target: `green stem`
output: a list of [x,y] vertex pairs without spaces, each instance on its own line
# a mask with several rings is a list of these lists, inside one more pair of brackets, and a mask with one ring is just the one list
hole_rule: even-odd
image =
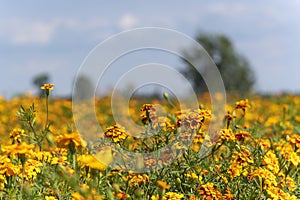
[[48,96],[47,94],[45,100],[46,98],[46,117],[45,130],[46,130],[48,123]]

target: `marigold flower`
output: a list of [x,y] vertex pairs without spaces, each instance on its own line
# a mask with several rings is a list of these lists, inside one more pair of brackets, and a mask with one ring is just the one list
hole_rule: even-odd
[[279,172],[279,162],[274,152],[272,151],[268,151],[264,157],[262,163],[262,164],[267,166],[267,170],[268,169],[274,173],[275,173],[275,174]]
[[248,99],[243,99],[245,100],[241,100],[237,102],[236,101],[235,108],[238,109],[242,109],[244,111],[247,109],[245,108],[250,108],[250,105]]
[[54,84],[45,84],[39,88],[43,89],[41,90],[53,90],[53,88]]
[[294,134],[290,136],[288,141],[292,144],[296,144],[295,145],[299,150],[300,148],[300,135],[298,134]]
[[289,189],[287,190],[294,191],[297,189],[297,183],[289,176],[282,178],[281,181],[280,185],[283,187],[287,187]]
[[157,183],[159,188],[163,190],[168,189],[171,187],[171,186],[166,183],[166,182],[158,180]]
[[272,172],[267,169],[263,168],[259,168],[257,169],[251,173],[250,174],[250,180],[253,180],[254,177],[258,177],[264,180],[263,183],[263,188],[265,189],[271,187],[277,186],[278,184],[276,178],[276,177]]
[[85,144],[81,139],[78,133],[72,133],[70,134],[66,134],[60,135],[56,138],[57,146],[63,148],[68,148],[70,144],[72,144],[76,147],[84,147],[85,145]]
[[233,129],[222,129],[220,133],[220,138],[227,141],[236,141],[235,135],[234,134],[232,130]]
[[255,140],[257,141],[261,148],[261,149],[266,151],[267,150],[271,147],[271,143],[270,140],[264,139],[259,139]]
[[144,174],[138,174],[130,172],[129,173],[127,176],[123,177],[124,180],[128,181],[129,185],[132,186],[140,186],[144,183],[149,183],[150,179],[149,179],[148,175]]
[[0,174],[3,175],[9,176],[13,176],[20,173],[21,171],[21,169],[17,166],[13,165],[10,159],[6,156],[0,156]]
[[282,199],[293,200],[297,200],[297,197],[294,195],[290,195],[289,193],[285,192],[279,188],[275,187],[270,187],[266,189],[268,194],[269,194],[272,199],[279,199],[277,200]]
[[2,152],[9,156],[10,155],[15,155],[26,154],[31,156],[33,155],[33,151],[31,150],[35,147],[34,146],[33,144],[28,144],[24,142],[20,143],[16,143],[8,146],[3,146],[2,148]]
[[119,142],[127,138],[127,136],[125,132],[124,128],[117,124],[113,126],[111,126],[109,127],[105,133],[104,133],[106,137],[110,138],[115,142]]
[[221,199],[222,197],[222,195],[215,186],[214,183],[211,183],[209,182],[199,187],[198,190],[201,196],[207,199]]
[[88,154],[86,155],[82,155],[78,156],[77,160],[81,168],[88,167],[92,169],[96,169],[102,171],[106,169],[107,167],[107,166],[97,160],[93,155]]
[[[43,166],[43,164],[42,163],[36,160],[30,159],[28,159],[25,164],[24,167],[24,176],[26,180],[32,180],[36,179],[37,175],[37,174],[41,173],[41,168],[39,168]],[[19,175],[22,177],[22,176],[21,172]]]
[[131,198],[130,197],[130,195],[125,193],[126,192],[124,192],[120,190],[119,190],[117,194],[114,193],[114,194],[118,200],[123,200]]
[[14,140],[12,141],[16,141],[20,143],[21,141],[21,136],[26,132],[22,129],[16,128],[14,129],[12,129],[14,130],[10,132],[10,138]]
[[300,157],[296,152],[292,152],[288,158],[288,159],[294,166],[298,166],[298,165],[300,162]]
[[246,139],[246,138],[250,138],[251,136],[249,133],[249,132],[241,130],[239,130],[235,135],[235,136],[238,141],[242,141]]
[[184,196],[183,194],[179,194],[174,192],[167,192],[162,198],[162,200],[180,200],[185,197]]

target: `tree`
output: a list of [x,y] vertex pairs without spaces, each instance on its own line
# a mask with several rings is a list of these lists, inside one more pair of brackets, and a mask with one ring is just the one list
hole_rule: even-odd
[[44,95],[44,91],[40,89],[41,86],[46,83],[49,83],[49,75],[45,73],[41,74],[40,74],[34,77],[32,83],[36,86],[38,91],[39,91],[39,96],[43,96]]
[[[226,91],[230,93],[236,92],[243,95],[251,91],[253,87],[255,80],[254,74],[251,68],[249,63],[245,57],[236,52],[232,43],[226,36],[222,35],[199,34],[196,38],[196,41],[200,43],[213,60],[215,63],[222,77]],[[202,77],[194,67],[187,61],[183,60],[186,66],[182,72],[185,76],[191,80],[195,91],[199,94],[207,91],[207,87]],[[193,50],[188,51],[184,51],[185,56],[190,60],[196,61],[200,60],[201,62],[201,57],[205,56],[203,51],[199,52],[199,50]],[[201,74],[205,74],[205,71],[208,70],[206,66],[200,68],[202,69]]]
[[94,92],[93,85],[91,81],[88,76],[82,75],[81,75],[75,80],[74,85],[75,83],[74,91],[73,91],[76,96],[78,100],[86,100],[92,98],[94,96]]

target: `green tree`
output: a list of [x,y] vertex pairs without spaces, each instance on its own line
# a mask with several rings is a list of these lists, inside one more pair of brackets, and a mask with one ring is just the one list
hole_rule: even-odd
[[44,74],[40,74],[34,77],[32,81],[33,85],[35,85],[37,88],[38,93],[39,91],[39,96],[43,96],[44,95],[44,91],[40,89],[41,86],[46,83],[49,83],[50,79],[48,74],[46,73],[42,73]]
[[[226,91],[230,93],[236,92],[242,95],[244,95],[252,90],[255,82],[254,72],[252,70],[249,63],[246,58],[237,52],[234,48],[233,44],[230,39],[223,35],[218,35],[204,34],[200,33],[196,38],[196,41],[200,43],[203,47],[206,52],[208,53],[215,63],[222,77]],[[194,67],[190,63],[185,60],[184,61],[186,68],[182,71],[185,76],[191,80],[195,91],[199,94],[207,91],[207,87],[202,77]],[[193,49],[189,50],[184,51],[185,56],[191,60],[195,61],[201,65],[201,57],[206,56],[205,52]],[[204,76],[208,66],[200,66],[202,70],[201,73]]]
[[88,76],[82,75],[78,77],[77,78],[74,82],[74,91],[73,91],[76,96],[78,100],[86,100],[92,98],[94,94],[93,84],[92,83]]

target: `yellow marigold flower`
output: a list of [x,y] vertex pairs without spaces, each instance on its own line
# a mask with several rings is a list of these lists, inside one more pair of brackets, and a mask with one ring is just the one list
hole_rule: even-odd
[[174,192],[167,192],[162,198],[162,200],[180,200],[185,197],[184,196],[183,194],[179,194]]
[[290,176],[286,176],[288,177],[285,177],[281,179],[281,183],[280,183],[282,187],[287,187],[289,191],[295,191],[297,188],[297,184]]
[[12,176],[19,174],[21,172],[21,168],[12,164],[11,159],[10,159],[6,156],[0,156],[0,173],[1,175]]
[[78,192],[74,192],[72,195],[72,200],[85,200],[85,198]]
[[45,84],[39,88],[43,89],[41,90],[53,90],[53,88],[54,84]]
[[[24,167],[24,176],[26,180],[31,180],[36,179],[38,173],[41,173],[41,168],[39,168],[43,166],[44,165],[40,162],[32,159],[28,159],[25,164]],[[20,173],[19,176],[22,177],[22,173]]]
[[300,148],[300,135],[298,134],[294,134],[290,136],[288,141],[292,144],[294,144],[299,150]]
[[189,172],[184,175],[188,178],[194,179],[197,180],[200,178],[197,176],[198,175],[193,172]]
[[279,188],[275,187],[270,187],[266,189],[268,194],[269,194],[271,198],[275,200],[275,199],[278,200],[284,199],[289,200],[297,200],[297,197],[294,195],[290,195],[290,194],[285,192]]
[[288,158],[288,159],[294,166],[298,166],[298,165],[300,162],[300,157],[296,152],[292,152]]
[[34,146],[33,144],[28,144],[24,142],[20,143],[16,143],[8,146],[3,146],[2,148],[2,152],[7,155],[16,155],[25,154],[31,156],[33,155],[33,151],[31,150],[35,147]]
[[151,196],[151,200],[160,200],[159,197],[158,193],[157,195],[153,195]]
[[56,140],[58,148],[59,147],[64,148],[68,148],[70,144],[71,145],[74,145],[76,147],[83,147],[85,146],[85,142],[81,140],[81,139],[78,133],[72,133],[70,134],[65,134],[58,136],[57,136]]
[[144,174],[138,174],[130,172],[129,172],[128,176],[123,177],[124,180],[128,181],[128,182],[131,187],[134,186],[140,186],[144,183],[149,183],[150,179],[149,179],[148,175]]
[[264,139],[257,139],[256,141],[258,142],[261,148],[261,149],[266,151],[267,150],[271,147],[271,143],[270,140]]
[[228,169],[227,172],[233,180],[234,177],[237,177],[241,175],[243,168],[241,164],[234,162],[233,162]]
[[22,135],[23,135],[25,131],[23,129],[15,128],[16,129],[12,129],[14,130],[10,132],[10,138],[14,140],[13,141],[21,142],[21,140],[20,140]]
[[236,198],[231,192],[229,187],[226,188],[226,192],[223,196],[223,199],[226,200],[235,200]]
[[214,185],[214,184],[209,182],[199,187],[198,190],[201,196],[207,199],[221,199],[222,197],[222,195]]
[[267,169],[263,168],[259,168],[257,169],[251,173],[250,174],[250,180],[253,180],[254,177],[258,177],[264,180],[264,184],[263,184],[264,189],[271,187],[277,186],[278,184],[276,178],[276,176],[271,172]]
[[250,105],[248,99],[244,99],[246,100],[241,100],[237,102],[236,101],[235,108],[237,109],[241,109],[245,111],[247,109],[245,108],[250,108]]
[[40,152],[36,152],[35,155],[36,159],[39,161],[51,162],[52,155],[51,152],[46,151],[42,151]]
[[57,165],[58,164],[63,165],[68,164],[67,160],[67,156],[62,156],[58,157],[52,157],[50,164],[53,165]]
[[117,124],[113,126],[112,126],[106,129],[108,130],[104,133],[106,137],[110,138],[115,142],[119,142],[127,138],[127,136],[125,132],[124,128]]
[[235,135],[235,136],[238,141],[242,141],[246,139],[251,137],[251,134],[250,136],[249,132],[241,130],[239,130]]
[[143,104],[142,108],[141,106],[141,111],[149,111],[153,106],[153,104]]
[[233,129],[222,129],[220,133],[220,138],[227,141],[236,141],[235,135],[234,134],[232,130]]
[[236,118],[236,114],[237,113],[233,112],[234,113],[228,112],[225,116],[226,121],[229,122]]
[[171,186],[166,183],[166,182],[158,180],[157,183],[159,188],[163,190],[168,189],[171,187]]
[[275,174],[279,172],[279,162],[274,152],[272,151],[268,151],[264,157],[263,158],[262,164],[267,166],[267,170],[268,169],[274,173],[275,173]]
[[107,167],[107,166],[100,162],[95,158],[95,156],[89,154],[87,155],[82,155],[78,156],[77,160],[78,160],[79,165],[81,168],[88,167],[92,169],[96,169],[102,171],[106,169]]

